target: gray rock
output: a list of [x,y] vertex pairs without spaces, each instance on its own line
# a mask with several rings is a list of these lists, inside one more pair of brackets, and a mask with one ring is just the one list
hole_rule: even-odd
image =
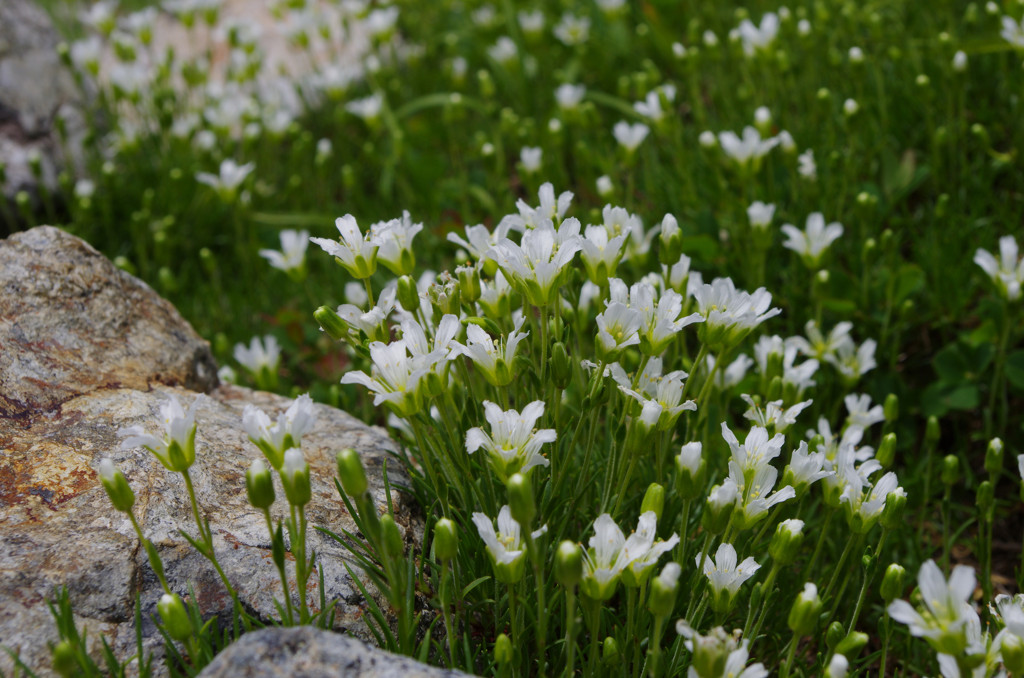
[[462,672],[430,667],[408,658],[369,647],[358,640],[331,632],[309,627],[269,628],[246,634],[221,653],[199,674],[199,678],[432,678],[468,676]]
[[97,389],[120,387],[144,390],[157,383],[180,385],[195,391],[208,392],[217,385],[216,366],[207,342],[200,338],[171,304],[157,295],[144,283],[122,271],[85,242],[54,227],[39,227],[0,241],[0,347],[0,417],[20,417],[53,408],[75,396]]
[[7,181],[0,183],[0,193],[9,200],[19,189],[35,193],[36,181],[29,168],[29,154],[38,153],[42,163],[44,182],[51,188],[55,187],[57,173],[66,161],[55,128],[55,120],[59,115],[64,119],[70,142],[68,148],[74,157],[70,159],[77,163],[81,152],[80,146],[85,127],[81,104],[81,94],[71,74],[60,61],[56,49],[59,38],[47,14],[33,0],[3,0],[0,4],[0,160],[6,167]]
[[[48,643],[56,639],[56,630],[45,603],[66,585],[76,614],[95,644],[103,633],[121,659],[135,654],[133,613],[136,594],[141,599],[146,647],[159,653],[163,645],[151,620],[161,589],[126,515],[113,511],[95,471],[100,459],[109,455],[123,471],[136,495],[135,515],[163,558],[171,589],[184,596],[192,589],[203,615],[229,618],[231,603],[215,571],[179,533],[197,534],[182,477],[166,471],[146,449],[120,450],[119,429],[138,424],[154,434],[162,431],[160,406],[173,394],[187,407],[199,394],[185,386],[211,387],[215,367],[205,344],[171,307],[146,286],[114,268],[84,242],[44,226],[0,242],[0,346],[0,391],[6,398],[0,416],[0,644],[20,654],[20,659],[41,675],[50,675]],[[247,609],[266,620],[274,618],[281,591],[263,516],[247,505],[243,472],[261,453],[247,438],[240,421],[244,404],[253,403],[275,418],[291,401],[275,395],[227,385],[211,389],[197,409],[196,461],[191,471],[201,509],[209,520],[219,561]],[[393,447],[385,433],[333,408],[317,405],[318,422],[301,443],[312,474],[313,500],[307,507],[308,522],[338,532],[356,529],[333,485],[335,453],[343,447],[354,447],[363,457],[374,498],[382,510],[386,500],[380,469]],[[345,548],[311,527],[308,544],[324,567],[324,596],[336,613],[336,628],[369,637],[361,618],[366,604],[344,566]],[[419,539],[422,527],[413,522],[406,498],[395,493],[396,518],[409,540]],[[319,610],[319,582],[313,577],[309,594],[311,608]],[[10,675],[14,667],[7,654],[0,651],[0,672]],[[408,483],[397,464],[388,471],[393,483]],[[273,517],[287,513],[280,486]],[[297,597],[293,570],[290,574],[293,599]]]

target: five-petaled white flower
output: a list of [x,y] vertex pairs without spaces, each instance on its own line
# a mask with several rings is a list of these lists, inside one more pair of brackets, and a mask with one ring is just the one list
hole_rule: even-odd
[[772,12],[767,12],[761,19],[760,26],[756,26],[750,19],[745,19],[739,24],[738,29],[744,52],[748,57],[753,56],[756,52],[766,50],[776,38],[779,28],[779,16]]
[[364,236],[359,229],[356,220],[350,213],[337,219],[335,223],[340,235],[339,241],[315,237],[309,240],[318,245],[326,252],[335,257],[337,261],[357,279],[362,279],[371,277],[376,269],[378,251],[380,243],[371,230]]
[[719,143],[724,153],[742,167],[751,166],[756,169],[760,163],[760,159],[779,143],[778,139],[774,137],[763,139],[758,131],[753,126],[746,126],[742,132],[742,138],[731,131],[722,132],[718,136]]
[[[494,565],[496,578],[503,583],[514,583],[522,578],[525,565],[526,548],[522,538],[520,524],[512,518],[510,507],[504,504],[500,509],[497,519],[497,531],[491,519],[485,514],[477,511],[473,514],[472,519]],[[538,538],[546,532],[546,526],[530,534],[534,538]]]
[[413,238],[424,228],[422,223],[412,223],[409,211],[403,211],[402,217],[371,225],[368,239],[378,245],[377,259],[397,276],[412,274],[415,268],[415,257],[412,247]]
[[245,406],[242,419],[243,425],[250,440],[260,448],[274,468],[280,469],[284,460],[284,454],[287,449],[300,447],[302,436],[313,428],[317,417],[311,397],[307,394],[298,396],[288,408],[278,416],[276,423],[261,409],[251,404]]
[[305,254],[309,241],[309,232],[304,230],[300,231],[287,229],[281,231],[279,237],[281,245],[281,251],[266,249],[259,250],[260,255],[268,260],[271,266],[292,275],[300,275],[304,270]]
[[195,461],[196,410],[206,396],[201,394],[195,398],[186,412],[175,395],[170,394],[161,407],[161,418],[165,427],[161,437],[148,433],[140,424],[119,430],[118,435],[125,438],[119,447],[126,450],[141,446],[151,451],[168,471],[185,472]]
[[535,401],[529,404],[520,412],[514,409],[504,410],[491,401],[484,401],[485,415],[491,429],[490,435],[477,426],[467,431],[465,443],[467,452],[471,454],[482,447],[489,453],[492,467],[503,483],[514,473],[526,473],[536,466],[549,466],[549,461],[540,452],[541,445],[555,441],[558,437],[554,429],[535,429],[535,424],[544,413],[545,401]]
[[695,660],[688,669],[687,678],[766,678],[770,675],[761,662],[746,667],[749,658],[748,639],[739,640],[733,635],[728,633],[721,627],[715,627],[706,635],[698,634],[685,619],[679,619],[676,626],[677,633],[685,638],[684,645],[694,656]]
[[918,587],[920,591],[922,607],[916,610],[908,601],[896,600],[890,604],[887,611],[894,620],[909,626],[910,632],[914,637],[924,637],[934,649],[941,653],[955,656],[964,651],[968,642],[966,626],[975,612],[969,601],[975,589],[975,573],[969,566],[957,565],[947,581],[933,560],[929,560],[921,566],[918,576]]
[[584,577],[580,584],[581,591],[591,599],[601,601],[609,599],[614,593],[621,576],[626,573],[626,584],[633,586],[638,585],[656,563],[659,557],[676,545],[680,538],[675,534],[668,540],[655,542],[657,517],[652,510],[641,515],[635,532],[627,538],[608,513],[601,514],[594,522],[594,534],[589,541],[589,548],[583,553]]
[[236,195],[239,187],[255,167],[254,163],[247,163],[241,166],[232,159],[226,159],[221,162],[218,175],[205,172],[198,172],[196,176],[197,182],[210,186],[227,202],[232,201]]
[[714,558],[704,554],[697,554],[696,563],[698,567],[703,566],[703,572],[709,582],[712,593],[712,606],[718,611],[724,611],[728,610],[741,585],[755,574],[760,567],[753,557],[748,557],[741,562],[737,563],[738,556],[734,547],[727,543],[721,543],[718,548]]
[[496,343],[482,328],[474,324],[467,324],[467,344],[452,342],[452,353],[467,356],[488,382],[497,387],[507,386],[513,379],[512,365],[517,351],[518,345],[530,333],[520,331],[525,319],[521,317],[516,321],[513,331],[501,342]]
[[241,343],[235,345],[233,352],[235,360],[253,374],[258,375],[265,370],[276,374],[280,359],[281,350],[276,338],[272,335],[267,335],[263,337],[253,337],[248,347]]
[[642,123],[638,123],[630,124],[624,121],[618,121],[613,128],[613,134],[617,142],[629,153],[633,153],[644,140],[650,132],[650,128],[646,125]]
[[788,239],[784,242],[783,246],[797,253],[809,268],[817,268],[824,251],[837,239],[843,234],[843,226],[837,222],[830,223],[826,226],[824,216],[816,212],[809,215],[806,221],[805,231],[801,231],[791,224],[784,224],[781,229]]
[[544,306],[556,300],[562,272],[581,248],[578,220],[568,218],[556,232],[551,220],[545,220],[523,234],[520,245],[505,237],[487,252],[487,256],[495,260],[511,284],[535,306]]
[[764,321],[781,313],[781,309],[771,307],[771,294],[763,287],[752,293],[737,289],[731,278],[716,278],[709,284],[702,284],[693,288],[692,293],[698,305],[698,313],[706,319],[700,330],[703,340],[713,351],[731,347],[738,343],[755,327]]
[[1008,235],[1000,238],[999,243],[1000,255],[998,259],[985,249],[979,248],[975,253],[974,262],[982,268],[995,284],[999,293],[1009,301],[1015,301],[1021,298],[1024,281],[1024,259],[1018,259],[1019,253],[1017,241],[1013,236]]

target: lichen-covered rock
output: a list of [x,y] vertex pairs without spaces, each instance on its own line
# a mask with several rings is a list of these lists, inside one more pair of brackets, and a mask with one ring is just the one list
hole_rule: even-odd
[[310,627],[269,628],[244,635],[220,654],[199,674],[199,678],[436,678],[468,676],[464,673],[426,666],[407,657],[392,654],[367,646],[359,641],[339,634]]
[[10,199],[19,190],[34,192],[37,182],[30,169],[30,156],[38,154],[42,165],[43,179],[51,189],[55,186],[57,173],[67,160],[62,155],[61,145],[55,130],[56,116],[62,117],[69,136],[68,149],[75,155],[80,154],[80,142],[85,126],[80,104],[81,96],[72,76],[61,62],[56,49],[59,39],[53,24],[39,5],[31,0],[3,0],[0,4],[0,160],[6,167],[6,182],[0,182],[0,198]]
[[20,417],[52,409],[64,401],[97,388],[122,388],[145,389],[156,383],[179,385],[195,391],[207,392],[217,385],[216,368],[208,343],[197,335],[172,305],[139,280],[122,271],[84,241],[54,227],[39,227],[0,241],[0,371],[0,417]]
[[[277,616],[274,600],[282,595],[263,516],[248,505],[243,476],[252,459],[262,456],[243,431],[241,416],[245,404],[257,405],[274,418],[292,402],[279,396],[224,384],[203,396],[185,385],[211,386],[215,367],[204,343],[168,304],[144,285],[116,269],[78,239],[49,228],[38,228],[0,243],[0,393],[7,397],[0,412],[0,641],[40,675],[49,675],[48,642],[56,640],[56,629],[45,603],[67,585],[74,611],[94,642],[103,633],[122,659],[135,654],[134,607],[137,594],[141,602],[146,648],[160,652],[163,643],[152,622],[161,589],[126,515],[113,511],[95,471],[101,458],[109,455],[122,469],[136,495],[134,514],[162,557],[172,590],[184,596],[192,590],[204,615],[229,618],[232,605],[213,567],[189,545],[180,532],[197,535],[183,479],[169,472],[144,448],[121,450],[119,430],[136,424],[157,435],[163,430],[160,407],[172,394],[186,406],[198,397],[196,460],[191,472],[200,508],[209,520],[219,561],[247,610],[267,620]],[[381,468],[393,447],[385,433],[333,408],[316,404],[317,426],[303,437],[302,448],[311,468],[313,499],[307,507],[308,522],[339,532],[356,529],[334,487],[335,453],[351,446],[361,454],[378,507],[386,503]],[[335,607],[336,627],[367,637],[361,618],[365,603],[344,567],[345,548],[311,527],[308,542],[324,569],[324,598]],[[396,518],[410,540],[418,538],[405,497],[395,493]],[[320,609],[319,580],[313,576],[308,598],[313,609]],[[14,667],[6,652],[0,652],[0,672],[10,675]],[[388,467],[390,479],[403,485],[408,482],[397,465]],[[288,513],[280,486],[274,518]],[[297,595],[293,568],[289,573],[293,597]]]

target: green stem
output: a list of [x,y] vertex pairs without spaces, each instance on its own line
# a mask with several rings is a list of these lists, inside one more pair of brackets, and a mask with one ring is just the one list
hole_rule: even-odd
[[[277,568],[283,591],[284,601],[286,608],[287,621],[289,626],[294,625],[294,613],[289,589],[287,583],[287,575],[286,568],[282,566]],[[272,544],[275,539],[275,533],[269,509],[269,507],[263,509],[264,515]]]
[[575,587],[571,586],[566,588],[565,594],[566,598],[566,632],[565,639],[567,670],[565,675],[570,676],[574,676],[575,649],[576,650],[574,637],[576,612]]
[[650,642],[650,653],[649,672],[652,678],[657,678],[660,674],[660,667],[661,649],[660,644],[665,618],[659,615],[654,617],[654,622]]

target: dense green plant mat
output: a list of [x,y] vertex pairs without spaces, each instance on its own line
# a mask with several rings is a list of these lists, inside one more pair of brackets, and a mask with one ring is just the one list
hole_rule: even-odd
[[[90,9],[66,53],[95,97],[86,177],[41,195],[44,219],[64,223],[175,301],[241,381],[339,404],[395,431],[429,528],[424,553],[403,553],[358,482],[359,470],[340,460],[340,487],[363,535],[339,535],[394,608],[371,614],[381,645],[440,664],[496,674],[720,675],[755,660],[781,674],[872,673],[896,666],[902,674],[986,675],[1021,670],[1022,602],[994,596],[1021,590],[1019,474],[1024,378],[1020,243],[1024,188],[1020,162],[1024,32],[1019,3],[812,3],[784,6],[605,1],[533,6],[468,2],[278,4],[273,16],[301,60],[285,77],[258,30],[219,17],[216,3],[181,3],[125,17]],[[192,27],[193,59],[149,46],[156,14]],[[368,34],[368,51],[350,68],[342,64],[342,47]],[[284,450],[263,445],[269,463],[285,476]],[[292,544],[304,531],[289,495]],[[916,572],[921,597],[901,603]],[[197,548],[213,549],[197,515]],[[285,622],[305,619],[281,601]],[[304,251],[309,236],[331,256]]]

